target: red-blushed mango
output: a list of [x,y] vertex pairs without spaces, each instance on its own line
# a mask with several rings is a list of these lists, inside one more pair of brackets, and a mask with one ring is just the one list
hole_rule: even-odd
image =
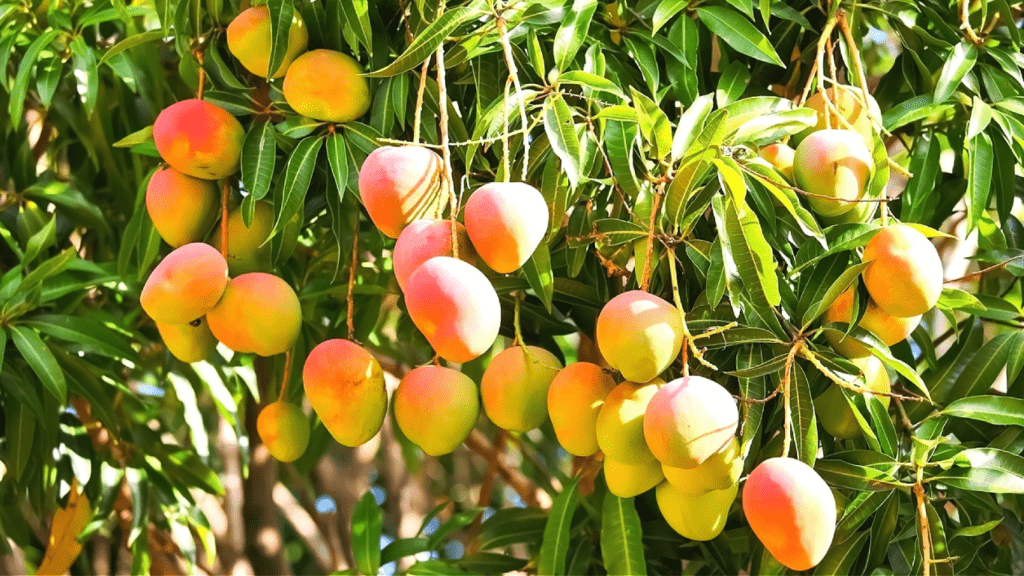
[[610,492],[621,498],[631,498],[639,495],[655,487],[665,479],[660,468],[656,461],[633,463],[619,462],[606,457],[603,463],[606,484]]
[[[814,131],[826,129],[854,129],[867,143],[875,140],[876,132],[871,118],[881,121],[881,112],[875,99],[869,93],[865,97],[869,107],[865,108],[860,96],[861,92],[859,88],[848,86],[833,86],[826,89],[829,100],[834,104],[835,108],[829,108],[829,117],[826,121],[825,108],[825,94],[821,91],[816,92],[807,99],[805,106],[815,111],[818,117],[817,124],[800,134],[796,139],[801,140]],[[839,115],[846,120],[844,124]]]
[[674,380],[661,387],[648,403],[643,420],[643,430],[647,445],[656,458],[663,464],[679,468],[693,468],[700,465],[713,455],[725,449],[735,437],[739,416],[735,400],[729,392],[719,384],[700,376],[690,376]]
[[470,378],[459,371],[444,367],[428,365],[414,369],[402,379],[392,398],[397,425],[407,438],[432,457],[451,453],[466,439],[477,423],[480,408],[479,393],[476,385]]
[[422,218],[439,218],[448,202],[448,197],[442,186],[443,177],[442,160],[435,152],[420,146],[385,147],[377,149],[370,153],[360,168],[358,185],[361,198],[373,223],[384,235],[397,239],[405,227]]
[[273,457],[282,462],[292,462],[302,456],[308,446],[310,433],[309,420],[299,406],[279,400],[264,407],[257,418],[257,430],[261,439]]
[[[269,8],[265,5],[248,8],[243,11],[231,21],[227,29],[227,41],[229,50],[242,65],[253,74],[266,78],[269,74],[270,56],[272,41],[271,22]],[[308,31],[297,9],[293,14],[291,23],[288,30],[288,40],[284,58],[273,77],[278,78],[284,76],[289,66],[298,56],[306,51],[308,44]]]
[[793,170],[795,150],[787,144],[781,143],[773,143],[761,148],[759,152],[759,156],[770,164],[777,170],[790,182],[794,182],[794,174]]
[[156,323],[157,329],[168,351],[177,359],[187,363],[192,363],[206,360],[215,352],[217,342],[204,318],[189,323],[177,324],[170,324]]
[[715,490],[698,494],[691,494],[679,489],[670,482],[666,481],[658,485],[655,493],[658,506],[665,519],[676,532],[688,539],[699,541],[709,541],[717,537],[724,529],[730,508],[736,497],[739,485],[735,484],[720,490]]
[[[862,430],[840,386],[833,384],[814,401],[815,411],[823,429],[832,436],[841,439],[852,439],[862,436]],[[863,381],[856,383],[860,387],[875,392],[887,394],[891,391],[891,382],[884,364],[874,355],[850,360],[862,371]],[[891,401],[889,396],[879,395],[878,398],[887,409]]]
[[590,456],[599,450],[596,433],[596,421],[606,397],[616,386],[614,380],[600,366],[587,362],[577,362],[566,367],[558,372],[551,384],[547,398],[547,409],[558,441],[568,453],[578,456]]
[[634,464],[657,461],[649,448],[644,437],[643,426],[644,414],[651,399],[665,382],[658,378],[643,384],[627,381],[619,384],[608,394],[596,420],[596,432],[598,444],[607,458]]
[[316,120],[339,123],[347,122],[363,116],[369,109],[371,102],[369,85],[359,64],[348,55],[331,50],[317,49],[305,53],[297,57],[288,68],[283,85],[283,94],[289,106],[299,114]]
[[224,178],[238,172],[244,131],[239,121],[225,110],[213,104],[197,99],[189,99],[172,104],[158,115],[153,127],[153,136],[156,147],[164,161],[174,168],[190,176],[203,179],[214,180]]
[[[272,268],[273,242],[267,242],[273,230],[275,215],[273,203],[261,200],[254,205],[252,225],[246,228],[241,207],[230,210],[228,218],[228,244],[227,259],[230,275],[236,276],[252,272],[269,272]],[[296,245],[301,224],[301,215],[297,213],[284,227],[280,233],[282,245],[281,249],[282,255],[290,255]],[[211,244],[219,250],[221,245],[222,232],[219,226],[211,234]]]
[[153,174],[148,184],[145,201],[148,213],[156,230],[165,241],[174,248],[202,240],[213,225],[218,215],[218,201],[217,188],[212,181],[192,177],[168,166],[159,169]]
[[824,216],[837,216],[853,209],[865,192],[873,170],[873,158],[863,139],[855,132],[847,130],[822,130],[813,133],[803,140],[797,148],[794,157],[794,176],[798,188],[817,196],[808,196],[809,205],[818,213]]
[[493,287],[483,273],[468,263],[449,257],[433,257],[416,269],[408,279],[405,289],[405,298],[408,312],[415,325],[424,335],[438,354],[450,362],[464,363],[476,358],[491,348],[498,334],[501,312],[499,299]]
[[921,315],[936,305],[943,287],[943,272],[942,263],[935,248],[925,235],[913,227],[905,224],[895,224],[883,228],[874,235],[864,249],[863,262],[871,262],[863,274],[864,282],[874,302],[889,315],[906,318]]
[[836,524],[836,503],[830,488],[811,467],[797,460],[788,458],[770,458],[756,467],[745,483],[742,498],[744,514],[754,533],[770,553],[781,563],[792,570],[801,571],[810,569],[820,562],[831,546]]
[[261,356],[271,356],[289,351],[296,340],[301,327],[302,315],[299,300],[293,289],[281,277],[259,272],[246,274],[233,278],[229,283],[219,303],[206,314],[211,331],[222,344],[238,353],[255,353]]
[[175,249],[158,264],[147,280],[141,292],[140,303],[147,314],[156,322],[166,324],[184,324],[202,317],[218,303],[228,284],[228,270],[227,263],[218,251],[208,244],[200,243],[190,243]]
[[628,380],[635,382],[647,382],[655,378],[673,362],[680,352],[683,335],[682,321],[679,311],[665,300],[641,290],[633,290],[618,295],[605,305],[598,318],[596,328],[597,342],[601,353],[607,362]]
[[[921,316],[902,318],[889,315],[878,307],[870,298],[866,305],[865,311],[859,322],[859,326],[875,335],[887,345],[891,346],[906,339],[920,323]],[[851,323],[855,291],[852,287],[838,297],[823,315],[823,325],[834,322]],[[859,342],[833,330],[826,330],[825,335],[826,339],[835,350],[847,358],[855,358],[871,355],[870,350]]]
[[[422,219],[411,223],[399,235],[393,251],[393,263],[395,276],[400,288],[404,288],[409,276],[423,263],[436,256],[452,256],[451,220]],[[459,259],[471,264],[476,264],[476,253],[462,224],[455,222],[456,229]]]
[[717,490],[723,490],[736,485],[742,473],[744,462],[740,452],[740,443],[734,437],[725,449],[713,455],[697,467],[687,469],[662,465],[665,478],[677,489],[690,494],[701,494]]
[[382,369],[379,363],[368,351],[349,341],[340,339],[330,339],[316,346],[308,355],[303,368],[303,380],[305,393],[312,407],[333,437],[341,444],[350,447],[359,446],[374,437],[381,428],[387,411],[387,395]]
[[484,372],[480,389],[485,411],[489,419],[497,426],[508,431],[525,432],[540,427],[548,418],[547,399],[550,386],[557,373],[563,368],[558,358],[545,349],[533,346],[516,346],[507,349],[496,355]]
[[512,273],[526,263],[544,238],[548,227],[548,208],[543,196],[537,189],[525,183],[513,182],[496,182],[485,185],[473,192],[465,206],[465,219],[467,232],[477,252],[487,265],[498,273]]

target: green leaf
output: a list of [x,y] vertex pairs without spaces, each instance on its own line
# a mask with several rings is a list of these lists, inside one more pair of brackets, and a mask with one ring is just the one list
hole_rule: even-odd
[[59,339],[79,345],[112,358],[134,359],[138,356],[129,343],[122,334],[102,324],[92,320],[80,317],[54,314],[45,314],[33,316],[21,324],[35,328],[43,333]]
[[612,246],[634,241],[648,236],[648,230],[639,224],[622,220],[606,218],[594,221],[594,230],[597,235],[597,240],[606,245]]
[[669,186],[665,201],[665,213],[670,222],[680,225],[686,210],[688,200],[693,191],[710,169],[712,164],[712,160],[720,155],[718,148],[724,136],[724,124],[728,117],[727,113],[716,112],[709,119],[698,137],[687,149],[686,158],[689,158],[677,172]]
[[746,19],[740,14],[728,8],[717,6],[703,6],[696,9],[699,18],[712,32],[720,37],[733,48],[746,55],[761,61],[783,67],[785,66],[769,40]]
[[642,541],[642,530],[640,520],[634,505],[634,498],[622,499],[609,492],[604,497],[602,509],[601,547],[604,566],[608,573],[635,576],[646,576],[647,572]]
[[319,137],[305,139],[299,142],[292,154],[287,165],[283,187],[283,197],[277,208],[277,217],[271,237],[277,235],[289,222],[301,207],[309,187],[317,156],[324,140]]
[[432,21],[428,27],[415,38],[398,58],[386,67],[368,74],[369,77],[387,77],[399,75],[418,66],[444,42],[446,38],[460,26],[479,14],[475,9],[463,6],[445,12],[438,18]]
[[[12,396],[7,396],[4,401],[5,415],[5,431],[7,456],[4,461],[7,467],[7,472],[4,476],[4,481],[9,477],[16,482],[20,481],[28,465],[36,433],[36,417],[25,403]],[[27,386],[27,382],[19,381],[15,386]],[[6,381],[3,386],[9,386]]]
[[382,525],[382,517],[380,509],[372,492],[368,490],[356,505],[353,512],[351,525],[353,554],[355,558],[355,562],[361,574],[372,575],[377,574],[381,564],[381,549],[380,545]]
[[818,445],[818,434],[815,414],[809,381],[802,367],[798,364],[794,363],[791,370],[791,389],[788,409],[791,413],[793,424],[792,431],[796,455],[803,463],[813,466],[817,455]]
[[992,142],[987,133],[983,133],[969,141],[967,147],[969,163],[967,210],[967,233],[971,232],[978,226],[979,222],[988,206],[989,197],[991,190],[992,173],[994,159]]
[[45,108],[49,108],[53,100],[63,69],[63,62],[58,58],[47,58],[39,67],[36,74],[37,78],[36,88],[40,101]]
[[165,36],[163,30],[152,30],[135,35],[129,36],[112,47],[102,56],[97,64],[101,65],[122,52],[149,42],[162,39]]
[[538,576],[560,576],[565,573],[566,559],[568,552],[572,518],[577,506],[579,496],[578,479],[569,483],[554,500],[545,528],[540,550],[537,571]]
[[940,471],[932,476],[926,476],[925,482],[940,482],[950,487],[966,490],[999,494],[1024,494],[1024,458],[1015,454],[992,448],[971,448],[960,452],[954,459],[954,466],[944,471]]
[[544,126],[553,151],[562,161],[562,166],[570,182],[572,189],[577,186],[581,177],[582,163],[580,144],[571,110],[568,105],[562,97],[556,95],[544,112]]
[[387,564],[409,556],[415,555],[429,550],[427,538],[416,537],[414,538],[404,538],[395,540],[386,546],[381,552],[381,556],[380,560],[381,564]]
[[868,532],[860,532],[853,537],[838,545],[833,545],[825,556],[815,568],[814,575],[830,576],[842,574],[850,574],[854,564],[859,558],[862,550],[868,541]]
[[935,87],[933,103],[943,103],[950,97],[959,86],[963,79],[974,66],[977,60],[978,52],[976,45],[963,40],[954,47],[945,62]]
[[750,72],[744,64],[735,60],[723,70],[719,79],[718,86],[715,93],[717,102],[719,107],[723,107],[733,102],[741,97],[751,79]]
[[15,346],[46,388],[62,405],[66,402],[67,392],[67,387],[64,375],[52,354],[37,333],[30,328],[19,326],[10,326],[11,338]]
[[349,175],[349,166],[346,142],[342,133],[336,133],[326,138],[326,148],[330,169],[339,193],[343,196],[348,187]]
[[[265,197],[269,191],[275,166],[277,148],[274,137],[274,125],[268,121],[254,123],[249,130],[243,143],[241,162],[241,183],[253,201],[257,201]],[[245,224],[251,225],[251,218]]]
[[935,115],[942,113],[952,108],[952,104],[933,104],[931,95],[921,95],[910,99],[895,106],[884,112],[882,118],[885,129],[891,132],[907,124]]
[[554,275],[551,268],[551,257],[548,245],[542,241],[531,257],[523,266],[523,271],[532,289],[544,305],[548,313],[552,313],[552,300],[554,292]]
[[151,125],[128,135],[111,145],[117,148],[130,148],[143,143],[153,142],[153,126]]
[[32,77],[36,62],[40,55],[58,35],[60,31],[55,29],[51,29],[37,37],[25,50],[22,56],[14,83],[11,89],[8,107],[11,119],[15,126],[20,125],[30,81]]
[[713,106],[714,98],[713,94],[707,94],[697,98],[684,112],[680,117],[673,140],[671,159],[673,163],[679,161],[690,148],[693,142],[701,132]]
[[635,199],[639,196],[641,189],[632,161],[633,151],[639,129],[634,123],[617,120],[608,120],[604,132],[605,145],[607,149],[609,162],[615,182],[630,199]]
[[662,0],[658,5],[653,16],[652,25],[652,34],[656,34],[667,22],[677,14],[685,9],[689,5],[689,0]]
[[594,14],[598,4],[597,0],[574,0],[571,9],[567,11],[562,23],[555,35],[553,43],[553,49],[556,68],[560,71],[566,70],[576,55],[586,37]]
[[266,77],[271,79],[275,76],[283,62],[288,48],[289,32],[293,19],[295,8],[292,0],[267,0],[267,6],[269,11],[271,34],[271,42],[268,66]]
[[74,77],[76,81],[76,90],[85,106],[87,113],[90,117],[95,109],[98,96],[99,78],[98,65],[94,50],[86,44],[81,36],[76,36],[70,43],[73,54]]
[[867,262],[854,265],[846,269],[828,288],[821,297],[815,299],[803,317],[803,329],[805,329],[830,307],[840,295],[842,295],[859,277],[861,273],[871,262]]
[[936,415],[944,415],[975,420],[992,424],[1024,426],[1024,400],[1012,397],[989,395],[982,395],[959,399],[951,403]]
[[[609,93],[625,98],[625,95],[619,86],[607,78],[583,71],[579,70],[573,70],[561,74],[558,78],[558,84],[574,84]],[[602,113],[606,109],[602,109]]]
[[637,112],[638,124],[644,139],[651,145],[654,157],[660,159],[667,157],[670,153],[673,139],[671,129],[671,125],[667,117],[654,101],[642,93],[631,87],[631,92]]

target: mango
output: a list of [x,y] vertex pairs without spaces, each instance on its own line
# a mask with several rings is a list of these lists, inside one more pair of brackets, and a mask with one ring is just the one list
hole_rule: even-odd
[[801,142],[794,155],[794,176],[798,188],[817,196],[807,196],[811,209],[824,216],[834,217],[852,210],[858,202],[852,202],[863,197],[873,170],[873,158],[864,141],[855,131],[830,129],[814,132]]
[[395,392],[392,400],[397,424],[406,437],[430,456],[439,456],[453,452],[468,436],[477,423],[480,409],[479,393],[476,385],[468,376],[449,368],[430,365],[414,369],[403,378]]
[[794,182],[794,173],[793,168],[794,164],[795,150],[787,144],[781,143],[774,143],[763,147],[758,151],[758,156],[765,160],[783,175],[790,183]]
[[350,447],[358,446],[372,439],[381,429],[387,410],[387,395],[382,369],[379,363],[368,351],[349,341],[340,339],[330,339],[316,346],[308,355],[303,368],[303,380],[305,393],[312,407],[333,437],[341,444]]
[[298,337],[302,320],[302,314],[298,298],[293,289],[282,279],[274,275],[256,272],[232,278],[219,303],[206,314],[210,329],[221,343],[238,353],[255,353],[261,356],[271,356],[289,351]]
[[443,187],[443,166],[441,158],[431,150],[420,146],[408,146],[396,147],[384,146],[370,153],[360,168],[358,186],[362,201],[374,225],[385,235],[397,239],[405,227],[422,218],[440,218],[450,198]]
[[810,569],[820,562],[831,546],[836,524],[836,504],[833,494],[823,479],[807,464],[791,458],[771,458],[758,465],[750,475],[744,486],[742,501],[745,516],[754,533],[775,559],[792,570],[801,571]]
[[[272,42],[271,22],[269,10],[265,4],[246,9],[232,20],[227,29],[227,41],[229,50],[247,70],[256,75],[265,78],[269,76],[270,55]],[[297,9],[295,10],[288,31],[288,40],[284,58],[272,78],[283,77],[291,63],[307,49],[309,37],[307,28]]]
[[[227,259],[230,275],[237,276],[252,272],[269,272],[273,266],[272,259],[273,243],[267,241],[272,233],[276,215],[273,203],[268,201],[260,201],[255,204],[251,226],[246,227],[240,206],[230,211],[228,217],[228,242]],[[298,235],[301,224],[301,214],[296,214],[285,226],[281,232],[282,240],[282,254],[290,255],[297,243]],[[211,244],[219,250],[221,245],[222,233],[218,225],[211,235]]]
[[186,324],[203,316],[218,303],[228,284],[228,269],[226,261],[216,249],[204,243],[190,243],[175,249],[158,264],[145,283],[140,296],[140,302],[145,312],[156,322],[166,324]]
[[726,488],[698,494],[691,494],[683,491],[666,481],[658,485],[655,493],[658,506],[665,519],[676,532],[688,539],[699,541],[709,541],[717,537],[724,529],[732,503],[735,501],[739,486],[735,484]]
[[621,498],[631,498],[639,495],[655,487],[665,479],[657,462],[642,462],[635,464],[620,462],[607,458],[603,462],[605,478],[609,491]]
[[511,182],[496,182],[485,185],[473,192],[465,206],[466,229],[479,255],[490,268],[499,273],[513,273],[528,261],[543,239],[548,229],[548,208],[543,196],[537,189],[525,183]]
[[934,246],[920,231],[906,224],[896,224],[885,227],[874,235],[864,249],[863,262],[872,262],[864,271],[863,278],[871,298],[883,311],[892,316],[907,318],[923,314],[936,305],[943,287],[943,270],[942,263]]
[[[815,399],[814,404],[818,420],[826,432],[839,439],[852,439],[862,436],[862,430],[857,421],[851,407],[848,403],[840,386],[832,383],[827,390]],[[874,355],[850,360],[861,370],[863,380],[857,384],[862,388],[875,392],[887,393],[891,392],[891,382],[884,364]],[[879,396],[878,398],[887,409],[892,399],[888,396]]]
[[188,363],[200,362],[209,359],[216,349],[217,342],[204,318],[200,318],[190,323],[176,324],[170,324],[156,323],[158,331],[168,351],[178,360]]
[[486,414],[495,425],[509,431],[524,432],[540,427],[548,418],[547,399],[550,385],[563,366],[558,358],[545,349],[533,346],[516,346],[507,349],[496,355],[484,372],[481,382],[481,393]]
[[[859,326],[875,335],[887,345],[891,346],[906,339],[917,327],[921,319],[920,315],[907,318],[901,318],[889,315],[880,309],[870,298],[859,322]],[[852,287],[846,291],[827,309],[822,318],[823,325],[834,322],[851,323],[852,317],[854,294],[855,287]],[[835,331],[829,330],[824,332],[826,339],[835,350],[847,358],[855,358],[871,355],[870,350],[859,342]]]
[[830,217],[819,215],[819,221],[826,227],[839,224],[858,223],[865,223],[870,221],[877,215],[879,202],[857,202],[852,209],[839,215]]
[[[409,276],[423,263],[436,256],[452,256],[451,220],[422,219],[411,223],[399,235],[394,248],[392,257],[395,276],[400,288],[404,288]],[[455,222],[460,259],[470,264],[476,265],[476,254],[463,225]]]
[[200,242],[213,226],[218,214],[218,199],[217,188],[212,181],[191,177],[169,166],[158,169],[152,176],[148,184],[145,199],[147,210],[155,228],[160,235],[171,247],[176,248],[192,242]]
[[[797,140],[801,140],[814,131],[829,129],[847,129],[851,127],[867,142],[874,142],[876,133],[871,117],[881,120],[881,114],[877,101],[869,94],[865,95],[869,107],[865,108],[860,98],[860,89],[852,86],[833,86],[826,89],[830,101],[835,105],[835,109],[829,109],[829,121],[826,123],[824,95],[821,90],[809,96],[804,106],[815,111],[818,117],[817,124],[798,135]],[[848,126],[836,115],[835,110],[838,110],[841,116],[847,120]]]
[[739,415],[735,400],[727,390],[713,381],[697,376],[691,376],[674,380],[661,387],[648,403],[643,421],[643,430],[647,445],[656,458],[663,464],[679,468],[694,468],[725,448],[735,437]]
[[302,456],[308,446],[310,433],[310,427],[308,419],[299,406],[279,400],[264,407],[257,418],[257,431],[261,439],[273,457],[282,462],[292,462]]
[[682,321],[679,311],[665,300],[641,290],[633,290],[617,295],[603,307],[596,324],[596,338],[601,353],[609,364],[621,373],[625,379],[635,382],[647,382],[655,378],[669,366],[680,353],[683,335]]
[[332,50],[316,49],[305,53],[297,57],[288,68],[283,85],[284,97],[291,108],[303,116],[321,121],[339,123],[348,122],[361,117],[368,111],[371,103],[370,89],[361,66],[349,56]]
[[590,456],[599,450],[596,432],[596,421],[606,398],[616,385],[613,379],[600,366],[587,362],[578,362],[569,365],[558,372],[551,384],[547,398],[547,409],[558,441],[568,453],[578,456]]
[[743,471],[744,461],[741,454],[739,441],[734,437],[725,449],[713,455],[696,467],[688,469],[668,466],[663,464],[662,469],[665,477],[676,489],[689,494],[701,494],[717,490],[723,490],[736,485]]
[[163,160],[177,170],[195,178],[214,180],[225,178],[238,172],[244,131],[239,121],[225,110],[213,104],[197,99],[189,99],[172,104],[158,115],[153,127],[153,136],[156,147]]
[[628,381],[620,383],[608,394],[596,420],[596,432],[598,444],[607,458],[633,464],[657,462],[644,437],[644,415],[649,402],[664,383],[659,377],[649,382],[642,384]]
[[497,337],[500,324],[501,310],[498,297],[493,287],[485,276],[473,266],[460,260],[444,256],[432,258],[417,268],[408,279],[405,289],[405,299],[409,316],[439,355],[450,362],[465,363],[481,355],[490,349]]

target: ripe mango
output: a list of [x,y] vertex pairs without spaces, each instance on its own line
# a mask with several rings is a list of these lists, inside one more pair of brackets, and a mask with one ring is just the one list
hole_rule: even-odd
[[596,433],[599,446],[607,458],[636,465],[642,463],[651,463],[656,461],[644,437],[644,415],[649,402],[664,382],[659,377],[649,382],[642,384],[626,381],[619,384],[608,394],[596,420]]
[[[873,142],[876,136],[876,132],[871,117],[881,120],[881,113],[876,100],[869,94],[865,95],[868,107],[864,107],[860,97],[860,89],[852,86],[833,86],[826,89],[827,95],[836,108],[829,110],[829,121],[826,123],[824,93],[820,91],[816,92],[809,97],[804,105],[817,113],[818,119],[815,127],[807,129],[795,138],[798,142],[814,131],[829,129],[847,129],[851,127],[867,142]],[[843,123],[836,114],[836,109],[849,125]]]
[[669,482],[665,481],[658,485],[656,492],[656,500],[664,518],[675,531],[686,538],[699,541],[709,541],[718,536],[724,529],[730,508],[736,497],[739,485],[735,484],[726,488],[698,494],[690,494],[679,489]]
[[[227,29],[227,41],[229,50],[247,70],[260,77],[267,78],[269,74],[270,56],[272,41],[271,22],[269,10],[265,4],[246,9],[232,20]],[[288,40],[284,58],[273,77],[278,78],[283,77],[291,63],[301,54],[306,51],[308,44],[308,31],[298,11],[295,9],[288,32]]]
[[490,268],[499,273],[513,273],[528,261],[543,239],[548,229],[548,208],[543,196],[537,189],[525,183],[513,182],[496,182],[485,185],[473,192],[465,206],[465,219],[467,232],[479,255]]
[[177,359],[187,363],[192,363],[207,360],[214,353],[217,343],[205,319],[201,318],[191,323],[177,324],[168,324],[156,323],[158,331],[168,351]]
[[696,467],[688,469],[668,466],[663,464],[662,468],[666,479],[677,489],[688,494],[701,494],[717,490],[723,490],[736,485],[743,471],[744,461],[741,454],[739,441],[734,437],[725,449],[713,455]]
[[[840,439],[851,439],[860,437],[862,432],[840,386],[833,384],[814,401],[816,415],[824,430],[831,435]],[[862,372],[863,379],[858,385],[871,391],[885,393],[891,392],[891,382],[884,364],[873,355],[860,358],[850,359]],[[878,398],[887,409],[892,399],[888,396],[879,396]]]
[[830,129],[814,132],[804,139],[797,148],[794,157],[794,177],[799,188],[816,196],[807,196],[810,207],[823,216],[837,216],[853,209],[857,203],[851,201],[863,198],[873,170],[873,158],[864,141],[855,131]]
[[408,146],[396,147],[384,146],[370,153],[360,168],[358,184],[361,199],[372,221],[383,234],[391,238],[398,238],[405,227],[422,218],[440,218],[448,201],[448,195],[442,186],[443,178],[443,166],[441,158],[431,150],[420,146]]
[[[921,316],[902,318],[892,316],[884,312],[870,299],[859,322],[859,326],[875,335],[887,345],[891,346],[906,339],[920,323]],[[823,314],[822,323],[842,322],[847,323],[851,322],[855,287],[851,287],[838,298]],[[834,331],[825,331],[825,338],[835,350],[847,358],[855,358],[871,355],[870,350],[859,342]]]
[[362,67],[348,55],[327,49],[317,49],[305,53],[297,57],[288,68],[283,85],[283,94],[289,106],[299,114],[316,120],[339,123],[348,122],[364,115],[369,109],[371,102],[369,84],[364,76]]
[[204,243],[190,243],[175,249],[158,264],[147,280],[141,292],[140,303],[147,314],[156,322],[166,324],[186,324],[203,316],[218,303],[228,284],[228,269],[226,261],[216,249]]
[[872,299],[883,311],[892,316],[907,318],[923,314],[936,305],[943,287],[943,270],[942,263],[934,246],[920,231],[906,224],[894,224],[882,229],[873,236],[864,249],[863,261],[872,263],[864,270],[863,279]]
[[282,279],[274,275],[256,272],[242,275],[232,279],[218,305],[206,314],[210,329],[219,342],[238,353],[255,353],[261,356],[271,356],[289,351],[299,335],[302,319],[302,314],[298,298],[293,289]]
[[152,176],[148,184],[145,198],[147,210],[155,228],[160,235],[171,247],[176,248],[192,242],[200,242],[213,225],[218,215],[218,200],[217,189],[214,182],[189,176],[169,166],[158,169]]
[[710,457],[726,448],[735,438],[739,415],[735,400],[727,390],[713,381],[697,376],[690,376],[674,380],[661,387],[648,403],[643,421],[643,430],[647,445],[656,458],[662,463],[676,468],[694,468],[705,462]]
[[373,438],[381,428],[387,411],[387,395],[381,365],[369,352],[353,343],[343,339],[330,339],[316,346],[308,355],[303,368],[304,390],[312,407],[331,434],[340,444],[351,447],[359,446]]
[[158,115],[153,127],[153,136],[156,147],[164,161],[177,170],[195,178],[214,180],[225,178],[238,172],[244,131],[239,121],[225,110],[213,104],[197,99],[189,99],[172,104]]
[[634,464],[615,461],[609,458],[605,458],[603,465],[606,483],[610,492],[621,498],[629,498],[637,496],[657,486],[664,478],[661,468],[656,461],[644,462]]
[[291,462],[299,458],[305,451],[309,443],[310,429],[309,421],[301,408],[293,404],[279,400],[264,407],[257,418],[257,432],[273,457],[282,462]]
[[429,365],[414,369],[403,378],[395,392],[392,400],[397,424],[403,433],[426,453],[433,456],[438,456],[451,453],[466,439],[477,423],[480,407],[479,393],[476,385],[468,376],[449,368]]
[[759,151],[758,156],[770,164],[784,176],[790,183],[794,182],[794,174],[793,170],[795,150],[787,144],[779,143],[775,143],[762,147]]
[[[394,248],[392,257],[395,276],[400,288],[404,289],[409,276],[423,263],[436,256],[452,256],[451,220],[422,219],[411,223],[399,235]],[[458,245],[459,259],[471,264],[476,265],[476,253],[462,224],[455,222]]]
[[792,570],[801,571],[810,569],[820,562],[831,546],[836,524],[836,505],[834,496],[826,483],[811,467],[798,460],[787,458],[770,458],[756,467],[745,482],[742,499],[744,514],[753,531],[768,551],[781,563]]
[[465,363],[481,355],[491,348],[498,334],[501,312],[499,300],[493,287],[485,276],[470,264],[450,257],[433,257],[417,268],[408,279],[405,289],[405,298],[409,316],[440,356],[451,362]]
[[481,393],[486,414],[493,423],[503,429],[516,432],[524,432],[540,427],[548,418],[547,397],[551,383],[562,366],[558,358],[544,348],[515,346],[499,353],[485,370],[481,382]]
[[669,366],[679,354],[683,336],[682,320],[679,311],[665,300],[641,290],[633,290],[617,295],[604,306],[597,320],[596,331],[597,342],[601,353],[611,366],[621,372],[625,379],[635,382],[647,382],[655,378]]
[[[272,258],[273,242],[267,242],[273,229],[275,218],[274,204],[266,200],[255,203],[252,223],[250,227],[246,227],[240,206],[230,211],[228,218],[228,244],[227,259],[230,275],[236,276],[252,272],[269,272],[272,268]],[[281,232],[283,245],[281,249],[283,254],[291,254],[297,242],[301,216],[297,213]],[[222,235],[218,225],[211,236],[212,245],[220,250]]]
[[600,366],[586,362],[579,362],[569,365],[559,371],[552,382],[548,391],[547,404],[548,413],[558,440],[566,451],[577,456],[590,456],[599,450],[596,433],[596,421],[606,397],[615,387],[615,382]]

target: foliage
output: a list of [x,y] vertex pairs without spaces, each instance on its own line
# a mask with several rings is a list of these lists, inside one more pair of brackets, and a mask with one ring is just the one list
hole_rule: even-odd
[[[151,544],[170,534],[174,552],[193,564],[215,556],[211,523],[196,501],[224,494],[225,457],[217,448],[219,422],[239,444],[243,471],[249,469],[250,412],[279,388],[284,359],[259,360],[228,354],[211,363],[182,364],[167,354],[137,302],[142,281],[165,250],[144,209],[145,182],[159,162],[149,129],[159,110],[205,86],[205,98],[240,117],[247,130],[240,175],[247,205],[264,196],[274,199],[279,230],[297,212],[305,224],[294,256],[275,249],[275,270],[297,290],[305,316],[296,358],[328,337],[343,337],[349,314],[358,340],[399,370],[429,362],[433,352],[409,320],[391,271],[389,241],[364,216],[356,185],[360,163],[376,146],[420,137],[431,146],[449,138],[458,199],[482,184],[507,178],[529,181],[542,191],[550,207],[551,231],[521,274],[491,277],[503,304],[502,335],[511,338],[518,306],[523,339],[572,362],[590,339],[600,307],[625,286],[678,297],[706,364],[690,358],[690,370],[720,382],[744,400],[761,400],[781,385],[790,351],[799,346],[786,398],[740,403],[745,470],[781,451],[787,411],[792,419],[793,454],[812,465],[835,490],[842,511],[832,550],[815,573],[1012,573],[1019,566],[1024,504],[1024,323],[1020,277],[1024,275],[1021,163],[1024,159],[1024,87],[1019,2],[878,1],[826,6],[803,0],[519,1],[439,6],[433,1],[269,0],[274,17],[297,9],[309,27],[310,45],[351,53],[371,72],[373,108],[361,121],[324,125],[291,112],[279,88],[247,73],[226,51],[225,27],[242,7],[233,1],[3,0],[0,4],[0,187],[0,359],[0,431],[0,548],[12,541],[36,564],[47,547],[46,521],[79,497],[70,487],[76,479],[93,511],[78,540],[115,533],[132,552],[132,573],[146,572],[159,559]],[[819,317],[858,275],[858,253],[879,223],[827,224],[803,207],[799,193],[753,161],[758,148],[812,126],[815,116],[795,106],[814,65],[822,32],[838,16],[848,22],[856,47],[838,34],[832,47],[838,70],[822,71],[858,85],[856,55],[862,56],[887,136],[876,146],[872,198],[889,191],[888,218],[918,224],[941,242],[970,235],[969,258],[992,270],[944,288],[938,307],[908,341],[887,348],[862,329],[850,330],[899,376],[894,390],[913,401],[854,401],[864,438],[841,442],[818,431],[811,400],[832,384],[828,375],[857,372],[825,343]],[[351,573],[370,573],[394,561],[410,574],[497,573],[524,568],[541,573],[679,573],[681,559],[692,574],[784,573],[749,530],[736,503],[725,533],[711,543],[686,542],[661,519],[651,493],[625,501],[609,494],[586,461],[578,484],[549,427],[514,438],[507,451],[521,456],[521,495],[531,506],[514,507],[500,490],[481,503],[453,488],[458,455],[438,459],[444,475],[420,532],[378,546],[382,512],[368,494],[353,508]],[[285,477],[296,494],[310,489],[296,480],[339,451],[318,423],[309,449]],[[296,571],[318,571],[301,537],[288,531]],[[395,430],[404,463],[414,474],[428,464]],[[419,69],[435,53],[444,55],[445,83]],[[468,481],[476,487],[489,472],[476,461]],[[274,50],[283,55],[288,30],[275,29]],[[451,541],[465,542],[472,553],[447,554]],[[462,368],[478,380],[486,357]],[[506,53],[514,60],[518,79],[509,85]],[[90,571],[85,553],[74,571]],[[350,270],[356,235],[359,264]],[[438,129],[442,105],[449,125]]]

